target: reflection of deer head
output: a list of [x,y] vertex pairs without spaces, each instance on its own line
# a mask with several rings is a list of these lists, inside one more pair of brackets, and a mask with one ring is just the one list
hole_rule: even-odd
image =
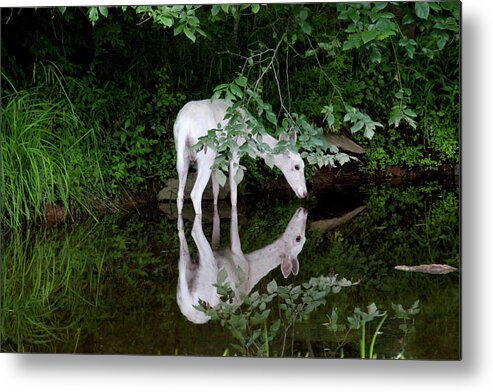
[[[280,265],[282,273],[285,278],[292,274],[296,275],[299,269],[298,256],[305,242],[305,232],[307,212],[304,208],[299,208],[294,214],[282,236],[266,247],[247,254],[243,253],[239,236],[237,210],[233,207],[231,213],[231,248],[223,250],[213,250],[203,232],[201,219],[201,215],[196,215],[192,231],[192,236],[198,250],[198,257],[192,259],[184,233],[182,216],[178,217],[178,231],[180,243],[179,276],[177,291],[177,302],[183,314],[191,321],[195,323],[204,323],[208,321],[209,317],[193,307],[201,300],[213,307],[219,303],[220,299],[214,286],[218,280],[218,272],[223,269],[227,274],[226,281],[234,291],[237,299],[242,294],[248,294],[259,281],[273,269]],[[213,240],[213,245],[219,244],[219,217],[216,208],[214,217]]]

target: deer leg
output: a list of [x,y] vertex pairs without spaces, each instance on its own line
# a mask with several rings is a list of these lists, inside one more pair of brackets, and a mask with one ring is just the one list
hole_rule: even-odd
[[219,184],[213,172],[211,179],[212,181],[212,186],[213,196],[214,206],[217,206],[218,202],[219,190]]
[[234,151],[233,154],[229,167],[229,181],[230,189],[231,205],[234,207],[238,206],[237,205],[237,189],[238,185],[235,180],[234,178],[238,170],[239,161],[238,156]]
[[189,168],[190,163],[190,159],[185,156],[185,146],[181,147],[177,147],[177,166],[178,178],[179,182],[177,196],[177,204],[178,214],[180,215],[182,214],[184,199],[184,191],[187,179]]
[[192,236],[196,245],[199,255],[201,261],[205,264],[209,263],[210,264],[214,264],[215,259],[214,258],[213,251],[210,244],[206,238],[203,231],[202,224],[202,218],[200,215],[196,215],[192,229]]
[[213,249],[218,249],[220,244],[220,219],[217,207],[217,205],[214,205],[213,227],[212,236],[212,241],[211,245]]
[[211,167],[215,157],[210,152],[208,156],[204,154],[202,151],[203,155],[197,157],[197,168],[198,166],[197,177],[194,186],[191,193],[191,197],[194,207],[195,213],[200,216],[202,213],[201,203],[204,190],[208,182],[212,172]]
[[230,232],[231,248],[234,254],[242,254],[241,243],[239,234],[238,223],[237,207],[235,206],[231,208],[231,219]]

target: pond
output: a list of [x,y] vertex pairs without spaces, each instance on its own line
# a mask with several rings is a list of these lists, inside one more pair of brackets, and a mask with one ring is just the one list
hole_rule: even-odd
[[[169,355],[416,359],[460,359],[460,278],[459,191],[457,185],[430,181],[424,183],[393,186],[389,184],[353,186],[316,193],[306,202],[279,193],[243,196],[237,209],[231,209],[226,202],[216,210],[204,201],[202,219],[196,219],[190,206],[178,220],[174,203],[153,204],[136,212],[54,228],[27,228],[19,232],[5,233],[2,238],[2,352],[47,352]],[[439,266],[431,273],[406,271],[395,266],[447,265],[458,269],[444,270]]]

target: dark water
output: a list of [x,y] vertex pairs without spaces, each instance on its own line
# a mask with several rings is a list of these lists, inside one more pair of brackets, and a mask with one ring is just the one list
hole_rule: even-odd
[[[316,194],[307,203],[276,194],[244,196],[235,212],[226,203],[219,208],[214,227],[213,207],[204,202],[202,221],[196,220],[192,211],[185,211],[182,223],[177,218],[173,203],[150,207],[124,216],[110,216],[97,223],[85,222],[65,227],[5,234],[2,240],[2,352],[64,352],[165,355],[230,355],[343,358],[365,357],[415,359],[460,359],[460,273],[434,274],[396,270],[396,265],[447,264],[459,268],[459,202],[457,186],[430,182],[424,184],[395,187],[388,185],[355,187]],[[232,299],[230,304],[208,309],[219,301],[218,291]],[[209,304],[199,311],[193,299],[205,299]],[[211,288],[211,279],[220,286]]]

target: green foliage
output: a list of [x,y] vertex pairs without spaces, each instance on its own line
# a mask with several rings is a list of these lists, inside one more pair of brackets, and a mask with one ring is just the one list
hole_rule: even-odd
[[293,328],[295,322],[307,319],[312,312],[325,303],[325,298],[331,293],[336,294],[340,292],[343,287],[349,287],[358,283],[352,283],[344,278],[337,280],[337,276],[312,278],[301,285],[279,286],[275,280],[271,281],[267,286],[267,293],[260,293],[256,291],[247,295],[243,295],[236,302],[234,293],[229,284],[225,283],[226,273],[218,273],[217,293],[221,296],[221,302],[213,308],[201,300],[196,308],[203,312],[213,320],[218,321],[227,328],[238,343],[232,345],[241,355],[260,356],[269,356],[269,349],[271,342],[277,337],[279,330],[283,332],[283,345],[280,353],[276,353],[281,357],[284,356],[285,344],[288,331]]
[[8,227],[17,227],[24,223],[45,218],[46,208],[62,204],[67,214],[74,215],[79,212],[95,213],[95,205],[106,201],[106,190],[101,168],[102,154],[98,147],[100,143],[97,130],[93,128],[87,128],[74,112],[72,104],[66,95],[60,90],[61,96],[54,100],[45,95],[42,87],[35,90],[15,92],[5,97],[2,112],[2,222]]
[[[83,141],[96,140],[87,150],[99,156],[95,160],[81,148],[73,148],[75,159],[56,158],[58,166],[70,166],[69,171],[79,171],[77,187],[90,189],[95,182],[93,173],[100,171],[97,184],[105,183],[104,192],[116,198],[122,191],[149,192],[175,174],[172,125],[179,109],[187,101],[217,95],[230,100],[243,108],[254,134],[239,150],[240,156],[251,156],[253,151],[264,148],[261,137],[267,133],[275,137],[294,128],[298,135],[298,144],[285,143],[278,147],[297,149],[308,162],[307,173],[323,166],[343,165],[353,158],[324,143],[324,133],[347,133],[368,150],[361,167],[369,173],[384,171],[393,164],[418,170],[435,170],[458,163],[460,3],[451,1],[410,3],[374,2],[359,3],[202,5],[97,7],[65,7],[21,10],[2,22],[2,63],[4,75],[19,91],[42,91],[52,105],[65,108],[69,100],[70,115],[77,118],[85,132],[77,132],[73,142],[89,131]],[[225,134],[215,141],[212,134],[202,142],[222,150],[215,167],[224,170],[233,150],[237,149],[235,138],[241,135],[238,119],[231,113],[232,121]],[[257,172],[249,176],[250,165],[242,165],[237,178],[262,179],[256,162]],[[5,97],[16,92],[9,84],[3,83]],[[60,185],[57,193],[67,193]],[[268,153],[266,164],[273,165]]]
[[[337,309],[333,309],[328,319],[329,321],[325,324],[330,332],[334,334],[338,342],[338,346],[333,354],[337,355],[339,351],[342,352],[343,348],[347,343],[346,339],[351,331],[359,331],[360,335],[359,350],[361,359],[377,359],[377,354],[375,351],[375,346],[376,340],[388,316],[387,311],[379,311],[374,302],[366,307],[366,312],[357,307],[351,315],[347,316],[347,323],[339,323],[340,317]],[[414,331],[413,325],[414,321],[412,317],[420,313],[419,302],[417,299],[409,309],[404,309],[401,304],[391,304],[394,311],[394,319],[401,320],[404,322],[399,325],[399,329],[404,333],[404,341],[409,333]],[[380,318],[380,321],[374,329],[373,334],[368,336],[372,338],[368,347],[367,331],[369,331],[369,326],[376,318]],[[395,358],[402,358],[402,352],[401,352]],[[345,332],[344,336],[338,336],[343,332]],[[411,322],[411,326],[407,325]]]

